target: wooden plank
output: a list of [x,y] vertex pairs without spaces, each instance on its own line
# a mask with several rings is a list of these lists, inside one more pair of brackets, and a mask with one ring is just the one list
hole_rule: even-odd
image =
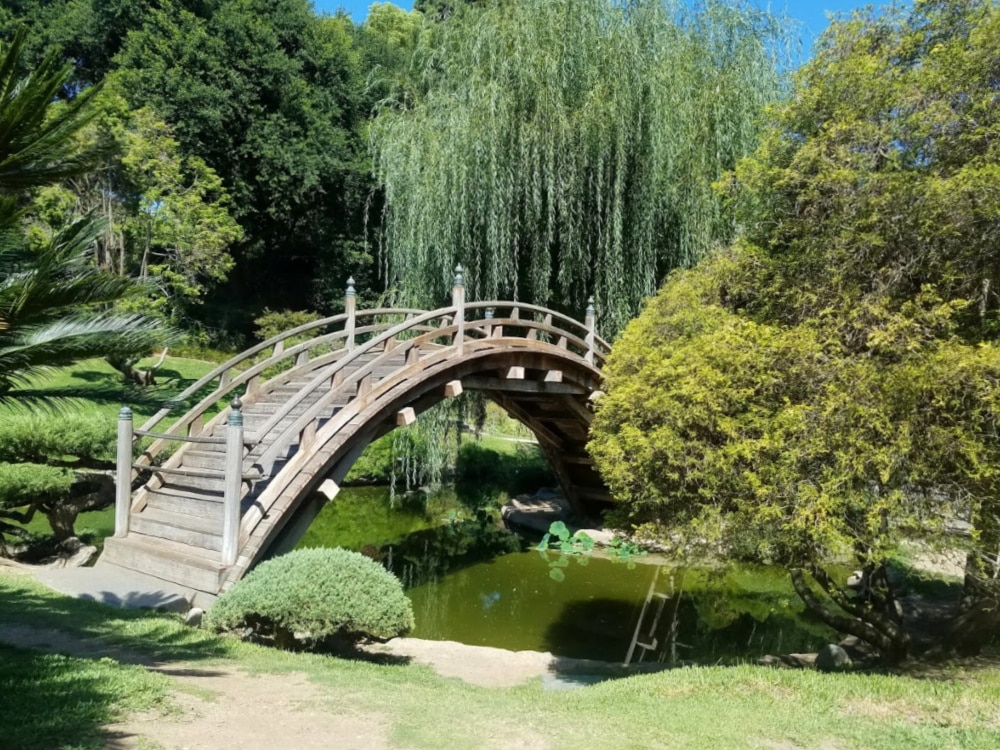
[[490,396],[514,417],[529,427],[541,441],[545,442],[561,451],[565,450],[565,444],[561,438],[538,422],[534,415],[529,412],[514,400],[501,393],[493,392]]
[[588,392],[584,387],[571,383],[550,383],[542,381],[526,380],[519,381],[501,378],[474,376],[462,378],[463,387],[468,390],[483,390],[548,394],[563,394],[584,395]]
[[569,410],[585,425],[589,427],[593,419],[593,412],[589,410],[586,406],[571,395],[563,395],[560,399],[559,403]]
[[171,468],[161,467],[138,463],[134,463],[132,467],[140,470],[171,475],[177,475],[185,477],[215,479],[221,480],[224,476],[224,471],[216,471],[208,469],[199,469],[183,467]]
[[191,443],[214,444],[225,444],[225,438],[188,436],[180,434],[175,434],[159,433],[137,429],[132,432],[137,436],[149,437],[158,440],[165,440]]

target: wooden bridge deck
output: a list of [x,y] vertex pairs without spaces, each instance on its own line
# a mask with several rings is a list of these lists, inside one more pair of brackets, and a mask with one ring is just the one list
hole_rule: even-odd
[[[346,313],[291,330],[237,356],[191,386],[178,399],[197,402],[168,428],[162,427],[171,409],[164,409],[133,435],[127,413],[119,424],[119,475],[133,481],[119,484],[116,535],[107,539],[101,562],[139,571],[213,597],[224,590],[266,555],[293,545],[326,499],[332,498],[347,471],[368,443],[444,399],[471,390],[481,391],[534,431],[568,498],[583,513],[593,514],[611,500],[584,449],[591,415],[587,401],[600,384],[600,367],[610,347],[594,333],[592,309],[583,323],[546,309],[509,302],[465,303],[462,288],[457,285],[452,306],[434,311],[387,309],[355,312],[350,289]],[[152,441],[134,463],[132,444],[141,435]]]

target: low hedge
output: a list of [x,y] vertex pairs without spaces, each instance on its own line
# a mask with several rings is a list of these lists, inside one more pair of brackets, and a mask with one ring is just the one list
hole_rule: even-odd
[[218,599],[208,612],[206,624],[217,631],[243,631],[246,636],[271,640],[280,647],[292,647],[296,642],[315,643],[333,636],[354,640],[365,637],[383,640],[407,633],[414,625],[412,606],[398,578],[371,559],[361,554],[338,548],[297,550],[262,563]]
[[17,464],[0,463],[0,510],[16,508],[40,501],[47,501],[68,495],[74,480],[73,473],[65,469],[29,463]]

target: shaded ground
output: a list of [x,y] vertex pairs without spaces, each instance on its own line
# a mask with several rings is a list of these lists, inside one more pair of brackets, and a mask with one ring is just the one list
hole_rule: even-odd
[[[80,637],[58,629],[0,623],[0,641],[20,648],[41,650],[87,659],[112,659],[118,663],[140,665],[171,680],[170,710],[153,710],[107,726],[105,747],[117,749],[152,748],[193,750],[227,748],[271,750],[275,748],[365,750],[388,748],[391,723],[383,714],[352,710],[350,701],[300,673],[256,674],[241,669],[183,661],[163,661],[97,637]],[[459,678],[477,686],[507,687],[549,674],[568,661],[537,652],[513,652],[454,643],[399,639],[391,644],[371,648],[373,659],[405,663],[411,660],[431,666],[439,675]],[[547,747],[544,737],[525,736],[505,733],[498,747]],[[575,666],[584,670],[588,663],[580,660]]]

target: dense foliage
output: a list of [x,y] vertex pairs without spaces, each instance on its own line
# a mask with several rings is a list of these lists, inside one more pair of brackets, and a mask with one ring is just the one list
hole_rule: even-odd
[[601,0],[526,0],[482,3],[454,15],[420,40],[415,59],[422,78],[418,94],[404,88],[398,102],[385,104],[372,127],[376,172],[385,194],[385,238],[389,272],[405,296],[422,303],[444,297],[456,260],[465,265],[470,294],[478,299],[513,298],[561,305],[580,316],[589,294],[595,294],[605,330],[617,332],[670,269],[700,259],[715,241],[729,237],[732,227],[710,185],[756,145],[758,115],[780,94],[779,55],[782,33],[778,20],[743,3],[711,2],[695,12],[682,3],[645,0],[624,4]]
[[[70,79],[70,68],[51,53],[28,75],[21,76],[23,34],[0,54],[0,402],[11,400],[11,389],[30,385],[31,376],[46,367],[65,365],[82,358],[113,352],[123,354],[143,351],[163,340],[164,332],[156,322],[142,315],[119,313],[108,308],[138,291],[133,280],[103,273],[90,262],[89,251],[102,228],[99,222],[85,217],[62,225],[34,247],[29,247],[21,227],[22,207],[31,190],[47,188],[62,179],[84,174],[92,167],[95,150],[81,147],[74,138],[94,117],[92,92],[81,93],[70,106],[58,106],[53,97]],[[17,400],[29,397],[22,391]]]
[[251,629],[255,638],[272,638],[277,646],[288,647],[298,638],[314,643],[330,636],[387,639],[404,634],[414,626],[412,607],[398,579],[375,561],[358,553],[337,548],[333,549],[303,549],[263,562],[219,598],[208,613],[208,625],[218,630]]
[[[996,436],[1000,351],[993,340],[998,305],[994,281],[1000,213],[996,50],[1000,48],[1000,8],[988,1],[959,3],[917,2],[911,11],[864,12],[831,27],[814,59],[798,74],[795,98],[778,111],[758,153],[739,165],[731,189],[746,234],[733,247],[692,271],[675,274],[616,345],[608,367],[608,396],[601,401],[591,446],[598,465],[633,523],[649,524],[646,529],[786,564],[805,602],[827,622],[874,645],[891,661],[907,655],[913,624],[887,566],[906,543],[969,549],[962,609],[937,635],[937,645],[974,653],[999,629],[998,550],[1000,543],[1000,447]],[[863,570],[859,595],[848,591],[827,564],[847,554]],[[967,539],[945,531],[965,522],[972,530]]]

